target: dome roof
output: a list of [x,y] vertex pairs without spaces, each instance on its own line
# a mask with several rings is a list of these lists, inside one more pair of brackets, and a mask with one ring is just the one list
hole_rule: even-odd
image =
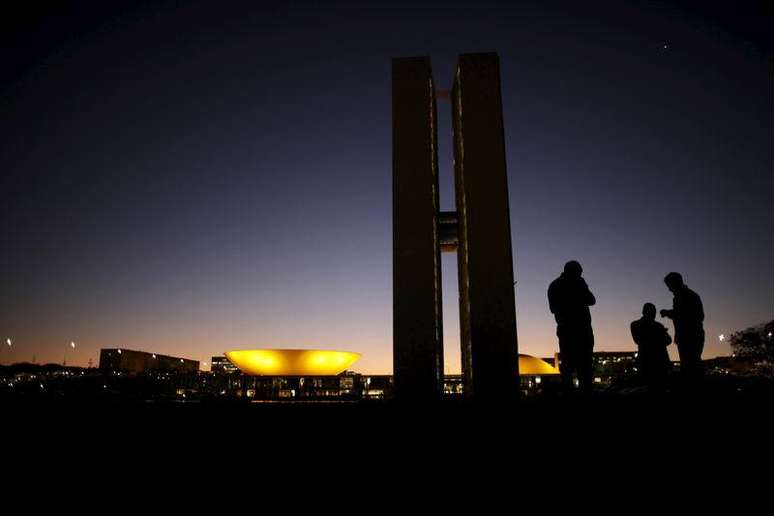
[[559,370],[549,364],[545,361],[529,355],[519,354],[519,371],[520,375],[554,375],[559,374]]
[[344,371],[360,358],[360,353],[341,351],[306,349],[250,349],[246,350],[235,350],[225,352],[226,357],[243,372],[249,375],[262,376],[319,376],[336,375]]
[[[244,350],[234,350],[225,352],[226,357],[243,372],[249,375],[262,376],[319,376],[336,375],[347,369],[361,357],[359,353],[344,351],[305,349],[248,349]],[[529,355],[519,354],[519,374],[524,375],[556,375],[560,372],[545,361]]]

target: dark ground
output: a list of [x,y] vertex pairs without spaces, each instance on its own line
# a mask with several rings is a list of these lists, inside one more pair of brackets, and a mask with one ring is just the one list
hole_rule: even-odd
[[[23,466],[16,478],[75,482],[88,492],[126,493],[130,486],[164,491],[166,497],[181,496],[194,505],[197,497],[220,501],[232,508],[264,503],[289,489],[292,498],[282,498],[282,503],[344,508],[333,497],[367,496],[375,511],[384,504],[438,499],[450,503],[483,495],[479,503],[494,504],[502,497],[555,507],[568,503],[577,508],[609,505],[620,496],[634,508],[648,503],[675,508],[698,499],[715,505],[717,497],[732,499],[735,508],[767,492],[772,464],[772,398],[768,388],[737,393],[705,391],[702,395],[671,394],[661,399],[650,399],[642,393],[620,394],[600,393],[589,399],[536,398],[488,407],[459,401],[412,407],[391,402],[262,404],[223,402],[74,402],[62,400],[2,401],[5,468]],[[145,504],[142,492],[131,491],[134,502]],[[185,490],[168,492],[170,486],[183,486]],[[572,498],[570,492],[580,493],[582,500]],[[500,512],[496,506],[484,513]]]
[[[666,451],[693,450],[698,453],[744,448],[750,435],[774,434],[771,418],[774,399],[770,383],[736,392],[723,388],[707,389],[699,393],[673,392],[658,398],[651,397],[642,391],[597,393],[588,398],[533,397],[510,403],[484,405],[458,400],[429,405],[410,406],[391,401],[377,401],[342,403],[257,403],[209,400],[156,402],[116,400],[85,401],[40,398],[36,399],[8,397],[2,400],[3,425],[10,438],[24,440],[34,439],[44,446],[54,434],[62,442],[73,440],[96,443],[105,442],[128,447],[145,442],[176,442],[204,450],[222,446],[231,449],[239,441],[253,441],[242,451],[249,452],[260,442],[348,442],[360,444],[359,453],[376,453],[392,446],[410,448],[417,446],[460,448],[464,444],[492,445],[520,453],[553,456],[565,447],[580,450],[594,446],[615,446],[628,443],[632,448],[654,446]],[[527,451],[522,444],[527,442],[536,444]],[[577,440],[587,444],[578,447]]]

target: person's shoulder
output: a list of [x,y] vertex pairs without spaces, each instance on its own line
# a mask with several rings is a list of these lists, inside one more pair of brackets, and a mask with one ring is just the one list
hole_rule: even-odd
[[684,296],[694,301],[699,302],[701,301],[701,298],[697,292],[696,292],[692,289],[686,286],[685,287],[684,292]]

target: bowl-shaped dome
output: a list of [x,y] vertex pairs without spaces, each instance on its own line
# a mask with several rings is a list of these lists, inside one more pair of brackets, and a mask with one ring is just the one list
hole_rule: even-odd
[[360,358],[360,353],[342,351],[303,349],[253,349],[249,350],[237,350],[225,352],[226,357],[243,372],[249,375],[262,376],[317,376],[336,375],[344,371]]
[[529,355],[519,354],[519,375],[552,375],[559,374],[559,370],[543,360]]

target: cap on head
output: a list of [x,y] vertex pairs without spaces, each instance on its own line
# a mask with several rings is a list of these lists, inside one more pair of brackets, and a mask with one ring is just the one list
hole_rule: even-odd
[[683,279],[681,274],[677,272],[670,272],[665,276],[664,281],[667,286],[671,289],[680,287],[684,284]]
[[656,313],[656,308],[654,304],[649,302],[643,305],[642,314],[646,317],[651,319],[655,319]]
[[581,277],[583,270],[579,262],[575,261],[576,260],[571,260],[566,263],[564,267],[564,273],[568,275]]

